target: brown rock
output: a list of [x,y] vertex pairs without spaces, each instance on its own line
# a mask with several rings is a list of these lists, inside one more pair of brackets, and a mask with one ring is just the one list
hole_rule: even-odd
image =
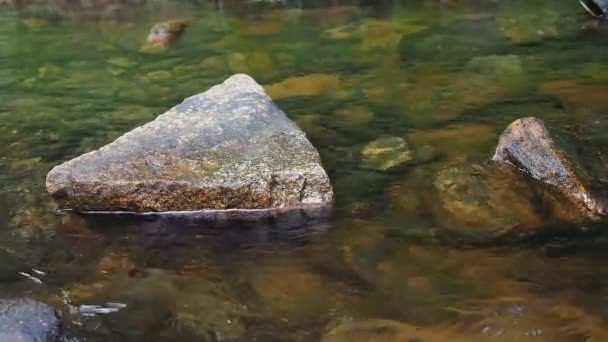
[[259,299],[262,306],[274,320],[283,322],[293,326],[309,324],[316,321],[324,314],[337,304],[339,297],[332,287],[325,283],[322,277],[304,264],[290,259],[275,261],[256,260],[255,265],[246,264],[246,272],[249,276],[249,284]]
[[176,19],[155,24],[151,29],[147,37],[144,47],[144,49],[165,48],[176,42],[182,34],[187,26],[187,21],[180,19]]
[[511,165],[528,174],[535,179],[554,187],[562,193],[574,204],[579,208],[586,218],[595,218],[599,215],[606,215],[608,208],[605,199],[600,198],[595,187],[602,173],[606,175],[606,166],[595,154],[595,160],[590,161],[578,152],[592,148],[579,144],[568,144],[566,134],[559,134],[555,131],[548,128],[542,120],[531,117],[516,120],[508,126],[500,137],[493,160]]
[[541,93],[559,98],[564,105],[568,108],[591,108],[604,111],[604,110],[608,110],[608,97],[604,95],[608,92],[608,86],[601,82],[595,83],[584,83],[574,80],[557,80],[544,83],[540,86]]
[[507,167],[493,167],[486,169],[480,166],[472,167],[465,167],[461,165],[454,165],[441,170],[434,176],[433,185],[438,195],[435,206],[437,206],[435,215],[439,221],[440,225],[446,229],[460,232],[473,233],[480,237],[487,234],[498,235],[509,232],[513,229],[534,228],[542,224],[542,219],[536,211],[536,205],[539,200],[534,192],[517,172]]
[[339,91],[344,87],[344,83],[338,76],[329,74],[310,74],[308,75],[291,77],[277,83],[265,86],[266,91],[273,100],[278,100],[289,97],[300,96],[315,96],[327,93],[335,93]]
[[438,147],[442,154],[451,157],[464,157],[478,154],[479,156],[487,154],[487,149],[494,145],[499,133],[494,130],[491,126],[480,124],[467,124],[465,125],[458,125],[427,129],[411,130],[407,136],[407,140],[411,142],[413,146],[421,146],[427,144]]
[[342,323],[327,333],[322,340],[324,342],[380,342],[401,341],[406,342],[413,341],[451,341],[455,342],[464,341],[471,341],[466,338],[460,338],[451,331],[442,327],[438,329],[425,329],[412,325],[396,321],[386,320],[370,320],[368,321],[355,321]]

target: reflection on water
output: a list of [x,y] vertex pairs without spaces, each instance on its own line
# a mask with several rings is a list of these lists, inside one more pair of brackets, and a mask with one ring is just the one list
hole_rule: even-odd
[[[554,197],[485,166],[503,128],[518,117],[535,115],[557,126],[581,131],[588,143],[608,147],[606,27],[582,31],[586,18],[576,1],[413,1],[327,5],[324,1],[278,4],[269,2],[154,5],[92,17],[77,11],[49,15],[31,9],[20,16],[8,9],[0,10],[0,290],[7,296],[29,296],[54,305],[61,313],[67,334],[91,341],[600,341],[606,338],[606,244],[605,223],[597,226],[564,225],[568,213]],[[163,216],[122,217],[59,215],[44,189],[45,175],[52,166],[103,145],[191,95],[203,91],[236,72],[247,72],[259,81],[282,109],[301,126],[318,149],[335,188],[337,203],[331,216],[287,215],[258,222]],[[166,52],[144,52],[140,50],[152,22],[172,18],[187,18],[190,24],[179,42]],[[73,309],[82,304],[101,305],[110,301],[128,305],[117,313],[83,316]],[[41,285],[17,273],[44,270]]]

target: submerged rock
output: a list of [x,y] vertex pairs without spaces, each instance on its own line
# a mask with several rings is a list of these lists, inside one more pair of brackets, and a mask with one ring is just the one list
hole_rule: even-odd
[[439,149],[442,155],[453,157],[485,156],[488,149],[493,147],[499,134],[490,125],[474,124],[468,124],[464,125],[454,125],[428,129],[421,129],[411,130],[407,135],[407,140],[411,142],[413,146],[419,146],[430,145]]
[[187,289],[180,289],[180,293],[176,300],[176,315],[173,324],[177,331],[185,332],[198,338],[192,340],[211,341],[232,341],[243,340],[248,331],[243,316],[246,317],[248,313],[247,308],[238,304],[233,298],[205,281],[192,281]]
[[[282,68],[279,64],[278,57],[269,53],[268,51],[260,50],[248,50],[241,52],[230,52],[226,57],[227,68],[233,73],[245,73],[253,76],[259,79],[272,79]],[[217,69],[221,69],[218,64]]]
[[7,250],[1,247],[0,248],[0,283],[5,282],[14,281],[23,278],[17,273],[27,270],[24,262],[18,256]]
[[159,332],[164,326],[175,315],[175,297],[177,290],[173,285],[171,276],[162,270],[148,270],[147,276],[134,279],[132,284],[123,290],[114,290],[118,293],[110,298],[113,302],[126,304],[126,307],[117,312],[104,316],[104,323],[113,334],[120,336],[122,341],[139,341],[150,340],[153,336],[157,336]]
[[412,342],[437,341],[471,341],[465,338],[461,339],[453,333],[444,328],[438,329],[423,328],[395,321],[387,320],[370,320],[368,321],[351,321],[343,323],[328,332],[322,340],[324,342],[365,342],[397,341]]
[[57,340],[60,332],[59,325],[54,309],[46,304],[27,299],[0,299],[0,341],[37,342],[52,342]]
[[176,42],[185,30],[187,24],[186,20],[176,19],[155,24],[151,29],[146,39],[144,49],[165,48]]
[[47,176],[47,191],[56,199],[60,208],[78,211],[178,211],[236,209],[286,209],[327,207],[333,202],[332,187],[317,152],[300,129],[270,99],[250,76],[239,74],[199,95],[192,96],[146,125],[137,128],[98,150],[83,155],[54,168]]
[[485,169],[480,166],[474,167],[465,167],[461,165],[453,165],[438,171],[433,180],[433,185],[438,196],[434,202],[428,205],[436,205],[438,210],[435,214],[440,225],[446,229],[463,233],[473,234],[477,237],[505,233],[515,228],[535,228],[541,225],[543,221],[541,216],[537,213],[536,208],[539,201],[535,193],[521,177],[513,170],[507,167],[493,167]]
[[338,76],[329,74],[310,74],[308,75],[291,77],[277,83],[272,84],[265,87],[268,94],[273,100],[279,100],[285,98],[299,96],[316,96],[328,93],[331,94],[341,91],[345,86],[343,81]]
[[[402,37],[398,24],[387,21],[382,21],[370,20],[365,22],[358,28],[358,32],[361,38],[361,42],[358,47],[360,49],[364,51],[369,51],[375,49],[388,49],[395,48],[399,43]],[[415,28],[410,31],[415,32],[419,30],[417,25],[413,27]]]
[[383,138],[380,138],[369,143],[362,149],[362,154],[364,166],[380,171],[387,171],[395,169],[412,160],[413,158],[413,153],[404,139],[399,137],[387,137]]
[[351,39],[355,37],[355,29],[354,25],[348,24],[347,25],[343,25],[329,29],[325,31],[321,34],[321,38],[325,40],[335,41],[342,40]]
[[255,263],[246,263],[244,274],[248,274],[248,283],[258,299],[260,305],[273,320],[292,326],[305,325],[315,322],[324,314],[334,308],[340,296],[334,291],[333,287],[328,285],[321,276],[305,265],[292,259],[285,258],[285,260],[268,262],[256,258]]
[[485,56],[474,57],[467,64],[467,70],[492,78],[501,83],[515,86],[524,82],[526,77],[521,57],[514,55],[489,55]]
[[600,198],[593,187],[598,180],[597,175],[606,174],[606,165],[602,165],[600,159],[594,168],[578,151],[589,147],[579,147],[567,143],[565,135],[558,135],[556,131],[549,129],[541,119],[529,117],[516,120],[508,126],[500,137],[493,160],[511,165],[525,172],[535,179],[554,187],[563,194],[574,204],[579,208],[585,217],[594,218],[608,213],[608,205],[605,199]]
[[501,5],[506,7],[500,11],[503,12],[495,18],[497,28],[502,34],[502,35],[516,45],[524,45],[539,44],[548,40],[567,37],[569,38],[575,36],[578,30],[579,24],[579,19],[568,14],[572,13],[572,8],[563,6],[554,2],[546,1],[542,1],[531,3],[528,1],[512,1]]
[[[540,85],[539,89],[541,93],[558,98],[563,105],[567,108],[571,109],[589,108],[601,112],[608,110],[608,97],[605,95],[608,90],[605,81],[595,79],[600,82],[585,83],[575,80],[557,80],[546,82]],[[596,76],[602,77],[600,73],[596,73]]]
[[475,30],[484,30],[484,34],[481,35],[469,28],[465,29],[451,30],[440,30],[438,29],[426,30],[408,35],[404,35],[399,43],[398,49],[402,59],[422,61],[425,63],[436,62],[447,63],[445,56],[450,56],[449,63],[454,63],[467,61],[476,56],[485,55],[497,50],[502,43],[495,39],[497,35],[492,28],[487,27],[487,23],[479,22],[480,26],[476,26]]
[[556,187],[536,180],[505,163],[493,163],[487,166],[475,165],[468,167],[458,164],[452,165],[439,171],[433,179],[435,198],[428,199],[424,208],[432,208],[436,223],[443,228],[459,234],[462,239],[472,238],[472,242],[504,237],[520,237],[549,230],[558,226],[563,227],[565,223],[579,224],[589,218],[581,214],[580,207]]
[[363,126],[369,123],[374,117],[374,113],[368,109],[364,107],[360,106],[349,106],[351,107],[342,108],[335,110],[331,115],[342,123],[346,124],[350,124],[358,126]]
[[490,65],[493,61],[478,60],[470,63],[466,70],[455,72],[439,66],[430,65],[422,66],[413,72],[411,80],[401,94],[402,99],[399,103],[402,112],[415,127],[421,127],[436,126],[437,122],[448,121],[457,117],[467,110],[484,106],[509,96],[518,88],[517,78],[512,78],[508,70],[502,66]]

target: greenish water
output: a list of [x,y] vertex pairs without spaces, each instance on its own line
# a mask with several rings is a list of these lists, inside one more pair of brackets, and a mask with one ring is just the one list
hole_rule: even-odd
[[[608,27],[590,33],[580,29],[588,19],[576,1],[454,1],[404,1],[372,5],[305,9],[295,5],[282,8],[259,4],[214,6],[183,3],[117,19],[47,19],[0,11],[0,292],[7,296],[31,296],[53,305],[62,313],[65,334],[90,341],[318,341],[333,330],[326,341],[564,341],[602,341],[608,338],[605,322],[608,285],[606,240],[601,226],[584,227],[560,224],[556,214],[537,209],[537,198],[519,185],[499,180],[490,184],[497,196],[489,195],[487,184],[474,177],[492,155],[500,132],[515,118],[535,115],[558,127],[579,131],[590,146],[608,147]],[[302,227],[286,219],[254,225],[233,223],[226,225],[180,218],[118,218],[59,215],[44,189],[45,175],[54,165],[100,147],[183,100],[241,71],[253,76],[317,146],[333,183],[337,200],[332,219]],[[157,54],[139,50],[152,23],[177,17],[191,20],[186,32],[175,46]],[[385,172],[385,161],[365,161],[365,145],[382,137],[399,137],[408,143],[413,160]],[[485,240],[487,236],[519,226],[544,226],[550,233],[517,240]],[[128,307],[112,315],[82,316],[69,307],[108,302],[126,303]],[[34,268],[45,272],[40,285],[16,273]],[[462,236],[484,236],[484,243],[474,245]]]

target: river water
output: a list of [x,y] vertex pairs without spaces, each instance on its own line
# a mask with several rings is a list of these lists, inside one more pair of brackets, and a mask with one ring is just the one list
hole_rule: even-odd
[[[558,224],[553,214],[527,206],[524,192],[494,200],[474,178],[493,154],[499,134],[513,119],[536,115],[552,125],[576,131],[589,143],[605,149],[608,145],[608,26],[594,27],[576,0],[530,1],[408,1],[350,4],[293,3],[157,4],[100,18],[73,15],[69,18],[0,9],[0,292],[7,297],[31,297],[53,305],[61,314],[66,335],[87,341],[608,341],[608,284],[606,223],[591,226]],[[46,173],[55,165],[108,143],[122,134],[149,121],[187,97],[242,71],[254,77],[290,118],[298,123],[319,151],[334,186],[337,201],[331,217],[301,225],[290,217],[257,223],[219,223],[180,217],[85,217],[59,213],[43,187]],[[404,138],[416,158],[403,166],[386,171],[366,161],[361,152],[368,143],[382,137]],[[140,50],[151,24],[176,17],[190,20],[182,39],[167,51],[153,53]],[[544,227],[549,232],[517,239],[488,239],[488,235],[512,229],[523,221]],[[103,305],[107,303],[127,304],[117,312],[87,316],[78,310],[80,305]],[[502,209],[521,202],[515,215]],[[17,273],[25,272],[39,281]]]

